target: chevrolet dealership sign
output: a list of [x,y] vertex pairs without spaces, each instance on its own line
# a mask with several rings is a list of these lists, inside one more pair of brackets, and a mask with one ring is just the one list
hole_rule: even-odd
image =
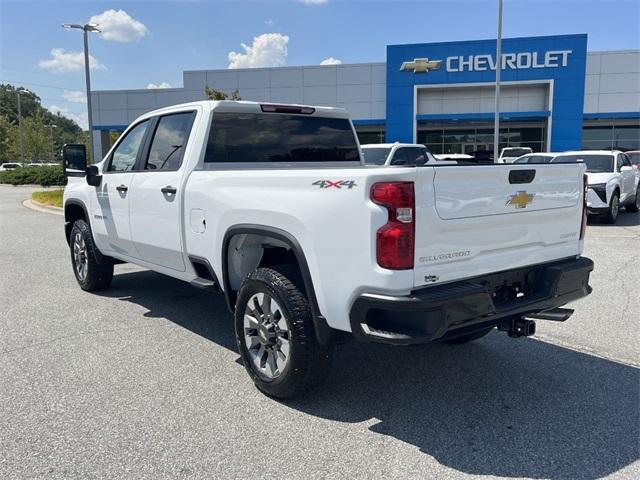
[[[515,70],[566,67],[573,50],[558,50],[541,53],[535,52],[505,53],[501,56],[501,70],[510,69]],[[487,71],[496,69],[496,63],[493,56],[488,54],[460,56],[450,56],[446,58],[446,71],[452,73],[470,71]],[[416,73],[422,73],[438,69],[443,61],[439,60],[430,60],[426,58],[417,58],[412,61],[402,62],[401,71],[410,71]]]

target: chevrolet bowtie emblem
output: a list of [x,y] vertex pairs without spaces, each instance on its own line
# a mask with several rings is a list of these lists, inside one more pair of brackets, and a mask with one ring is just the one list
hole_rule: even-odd
[[525,191],[517,191],[515,195],[510,195],[506,203],[507,206],[511,205],[516,207],[517,209],[521,209],[526,208],[527,205],[533,201],[535,194],[529,194]]
[[417,58],[412,61],[403,62],[401,66],[400,71],[411,71],[415,73],[423,73],[427,72],[431,70],[435,70],[439,69],[442,62],[441,60],[431,60],[431,61],[427,58]]

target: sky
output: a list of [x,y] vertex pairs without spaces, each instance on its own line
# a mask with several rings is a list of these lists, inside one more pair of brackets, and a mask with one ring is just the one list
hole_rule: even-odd
[[[182,70],[344,63],[384,62],[387,44],[421,43],[496,38],[497,0],[353,1],[338,0],[242,1],[56,1],[0,0],[0,82],[23,86],[38,93],[45,107],[74,119],[86,129],[86,105],[81,31],[62,29],[61,23],[98,23],[103,32],[90,34],[92,89],[103,90],[182,87]],[[503,37],[588,33],[588,51],[640,48],[640,0],[503,0]]]

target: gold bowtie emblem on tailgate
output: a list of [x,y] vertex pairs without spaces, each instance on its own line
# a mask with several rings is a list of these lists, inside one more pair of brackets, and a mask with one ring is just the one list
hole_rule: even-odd
[[533,201],[535,194],[530,194],[525,191],[517,191],[515,195],[510,195],[506,203],[507,206],[512,205],[516,207],[517,209],[521,209],[526,208],[527,205]]
[[431,70],[438,70],[442,62],[441,60],[431,60],[431,61],[427,58],[417,58],[412,61],[407,61],[402,63],[400,71],[411,71],[415,73],[423,73],[427,72]]

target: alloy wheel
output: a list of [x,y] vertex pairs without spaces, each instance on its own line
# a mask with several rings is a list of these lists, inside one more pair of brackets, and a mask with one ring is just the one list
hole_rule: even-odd
[[247,303],[244,314],[244,340],[252,366],[256,372],[270,380],[275,379],[281,375],[289,362],[290,350],[290,329],[283,310],[276,300],[266,293],[259,292],[253,295]]
[[86,244],[80,232],[77,232],[74,237],[73,246],[73,252],[75,268],[78,278],[82,281],[84,281],[87,275],[88,269],[88,260]]

